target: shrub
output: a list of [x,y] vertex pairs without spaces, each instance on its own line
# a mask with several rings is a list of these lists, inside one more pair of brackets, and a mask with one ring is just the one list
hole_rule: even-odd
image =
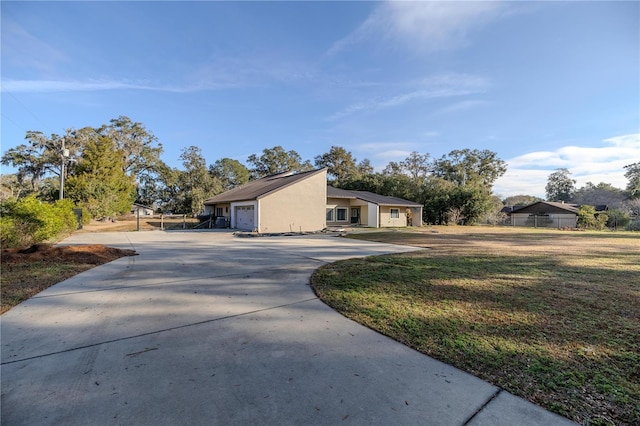
[[584,205],[580,206],[578,214],[578,228],[587,229],[601,230],[605,229],[607,222],[609,218],[607,214],[601,213],[596,213],[593,206]]
[[637,219],[632,220],[630,224],[627,227],[628,230],[633,231],[640,231],[640,218],[635,218]]
[[607,227],[614,229],[624,229],[630,224],[631,220],[629,214],[620,210],[613,209],[608,211],[607,214],[608,216]]
[[0,203],[0,240],[3,247],[27,247],[33,244],[56,239],[67,233],[72,232],[77,226],[76,218],[72,211],[73,205],[70,200],[59,200],[52,204],[40,201],[34,196],[30,196],[16,201],[10,200]]

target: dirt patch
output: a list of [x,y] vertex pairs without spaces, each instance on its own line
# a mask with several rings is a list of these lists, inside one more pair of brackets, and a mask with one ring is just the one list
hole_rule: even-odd
[[104,246],[99,244],[91,245],[67,246],[55,246],[48,244],[38,244],[26,249],[2,249],[0,260],[2,275],[0,313],[4,313],[13,307],[51,286],[89,269],[112,261],[125,256],[132,256],[136,255],[135,251]]
[[37,244],[25,249],[8,249],[2,250],[1,262],[3,266],[6,265],[36,262],[51,263],[72,263],[98,265],[110,262],[124,256],[132,256],[137,255],[135,251],[104,246],[100,244],[72,246],[55,246],[48,244]]

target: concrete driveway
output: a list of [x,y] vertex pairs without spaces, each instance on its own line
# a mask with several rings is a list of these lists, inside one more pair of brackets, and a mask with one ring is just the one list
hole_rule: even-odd
[[231,424],[302,425],[323,424],[438,425],[561,424],[570,422],[467,374],[414,351],[339,315],[318,300],[309,285],[309,276],[318,266],[343,258],[414,250],[410,248],[323,236],[299,237],[237,238],[226,232],[144,232],[128,233],[77,234],[66,240],[66,244],[97,243],[138,250],[139,256],[122,258],[57,284],[2,316],[2,390],[1,421],[7,425],[224,425]]

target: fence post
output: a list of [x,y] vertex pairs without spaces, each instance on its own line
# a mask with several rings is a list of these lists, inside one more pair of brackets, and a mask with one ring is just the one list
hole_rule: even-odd
[[182,226],[183,224],[182,228],[185,229],[186,229],[186,214],[183,214],[183,222]]
[[162,230],[164,230],[164,215],[165,214],[161,213],[161,218],[160,216],[161,221],[160,228]]

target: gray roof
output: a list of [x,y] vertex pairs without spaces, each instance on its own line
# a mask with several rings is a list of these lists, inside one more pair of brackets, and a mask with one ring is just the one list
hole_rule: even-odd
[[422,207],[422,204],[395,197],[385,196],[366,191],[347,190],[331,187],[333,186],[327,186],[327,197],[330,198],[358,199],[379,205],[384,206],[420,207]]
[[579,205],[575,204],[571,204],[559,202],[540,201],[526,206],[522,206],[518,208],[514,208],[511,213],[552,213],[567,212],[577,214],[579,209]]
[[289,172],[268,176],[248,183],[217,195],[205,201],[204,205],[210,205],[222,203],[227,203],[241,201],[256,200],[276,191],[312,176],[325,171],[325,169],[312,170],[312,171],[296,173]]

